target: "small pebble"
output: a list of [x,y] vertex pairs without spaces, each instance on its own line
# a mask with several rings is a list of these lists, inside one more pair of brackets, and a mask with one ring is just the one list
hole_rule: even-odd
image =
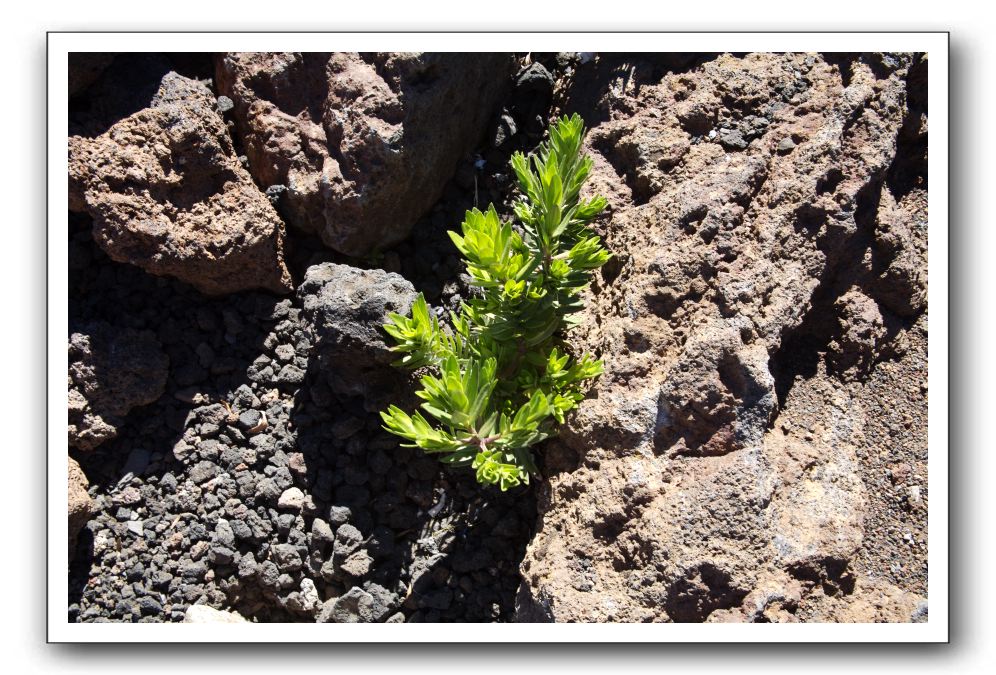
[[293,510],[299,511],[303,505],[304,501],[304,494],[298,487],[291,487],[284,491],[280,496],[278,500],[278,507],[282,509]]

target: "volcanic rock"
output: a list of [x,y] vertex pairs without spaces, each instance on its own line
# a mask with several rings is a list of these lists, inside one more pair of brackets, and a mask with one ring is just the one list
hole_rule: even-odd
[[510,72],[511,59],[505,54],[417,53],[365,54],[341,53],[227,53],[217,59],[217,81],[220,91],[234,102],[234,113],[254,177],[261,186],[287,186],[280,200],[289,223],[305,231],[317,233],[329,247],[353,256],[362,256],[404,240],[414,224],[437,200],[460,159],[472,150],[482,137]]
[[73,560],[76,547],[77,536],[92,514],[94,509],[93,500],[88,496],[87,490],[89,483],[78,463],[70,457],[68,461],[68,541],[69,561]]
[[924,310],[925,247],[919,235],[920,202],[894,180],[901,129],[909,127],[908,80],[921,56],[894,55],[886,68],[861,56],[840,66],[813,55],[721,55],[691,70],[656,76],[652,65],[634,66],[634,88],[615,82],[593,94],[580,83],[568,94],[581,106],[595,100],[604,121],[594,126],[588,140],[595,164],[589,192],[605,195],[612,206],[611,221],[596,225],[615,257],[587,294],[581,324],[570,339],[578,351],[600,354],[607,369],[546,454],[547,481],[540,487],[537,531],[523,562],[516,617],[522,621],[602,621],[911,620],[919,596],[860,574],[859,556],[870,511],[864,430],[875,423],[872,393],[855,380],[867,377],[902,323],[891,311],[908,315]]
[[283,224],[268,201],[242,167],[210,90],[199,82],[171,73],[165,75],[151,106],[120,121],[97,138],[74,136],[69,139],[69,209],[88,212],[94,219],[94,240],[115,260],[136,265],[153,274],[174,276],[208,294],[223,294],[253,288],[282,292],[291,290],[291,279],[283,261]]
[[117,434],[117,428],[132,408],[154,402],[162,395],[166,384],[169,361],[153,332],[114,328],[105,322],[92,322],[80,327],[69,338],[69,445],[82,450],[91,450]]

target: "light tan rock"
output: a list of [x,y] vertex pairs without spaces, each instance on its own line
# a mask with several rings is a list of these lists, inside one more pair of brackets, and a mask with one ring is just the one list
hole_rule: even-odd
[[198,624],[209,623],[239,624],[244,623],[248,623],[246,619],[236,612],[232,612],[220,610],[204,605],[191,605],[186,611],[184,615],[183,623],[194,623]]
[[77,538],[80,530],[84,527],[93,512],[93,503],[87,492],[89,485],[88,480],[79,465],[73,458],[68,457],[68,545],[69,559],[71,563],[75,555]]

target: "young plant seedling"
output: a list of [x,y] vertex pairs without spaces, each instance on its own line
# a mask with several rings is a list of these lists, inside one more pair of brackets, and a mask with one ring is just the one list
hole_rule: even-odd
[[611,257],[587,226],[607,205],[603,196],[581,201],[579,193],[592,168],[592,159],[581,154],[585,125],[578,114],[558,120],[549,128],[549,139],[528,157],[517,151],[510,160],[524,198],[512,206],[520,227],[501,221],[492,203],[485,213],[475,208],[467,212],[460,233],[448,233],[465,260],[467,270],[479,294],[451,315],[451,325],[444,328],[419,294],[408,317],[393,312],[384,328],[396,342],[395,351],[405,354],[395,365],[426,370],[416,395],[425,402],[411,415],[393,405],[381,413],[385,429],[408,441],[402,445],[417,447],[451,465],[472,467],[481,484],[497,484],[502,491],[529,482],[530,474],[538,473],[530,447],[555,433],[556,424],[584,398],[583,384],[602,373],[602,362],[586,354],[577,359],[566,352],[560,334],[577,323],[575,313],[584,307],[579,293],[590,283],[592,273]]

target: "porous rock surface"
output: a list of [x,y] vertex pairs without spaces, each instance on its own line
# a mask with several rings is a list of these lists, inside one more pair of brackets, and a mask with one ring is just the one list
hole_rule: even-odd
[[926,85],[923,55],[859,55],[751,54],[718,56],[684,71],[662,73],[650,62],[602,63],[567,91],[562,106],[580,112],[593,126],[588,140],[596,163],[591,191],[606,195],[614,211],[600,227],[614,256],[590,291],[574,346],[604,358],[606,371],[545,453],[547,480],[539,490],[537,532],[526,551],[516,611],[519,621],[909,621],[924,616],[926,562],[924,500],[895,499],[883,481],[889,465],[908,459],[904,475],[926,480]]
[[510,73],[511,61],[508,54],[414,53],[355,54],[351,53],[228,53],[218,57],[216,81],[220,92],[230,97],[252,173],[262,187],[283,192],[281,207],[290,225],[318,234],[330,248],[356,257],[389,247],[405,238],[416,221],[437,201],[461,158],[480,142]]
[[168,72],[150,106],[119,121],[98,137],[71,136],[69,140],[69,209],[86,212],[93,217],[94,238],[113,260],[136,265],[153,274],[173,276],[211,295],[256,288],[285,293],[291,289],[291,279],[283,260],[283,224],[272,205],[242,166],[211,91],[203,83]]
[[69,362],[68,385],[69,411],[68,442],[71,447],[87,451],[116,436],[118,427],[131,409],[154,402],[162,395],[166,384],[169,361],[153,332],[117,328],[103,321],[93,321],[79,327],[69,338]]
[[93,503],[87,492],[89,484],[85,475],[77,462],[70,457],[68,461],[68,489],[67,493],[68,505],[68,548],[70,562],[74,556],[79,532],[93,513]]
[[400,356],[385,342],[388,338],[382,327],[390,313],[409,314],[416,297],[413,285],[400,275],[379,270],[362,270],[345,265],[326,263],[308,268],[298,293],[312,336],[315,357],[321,371],[326,373],[330,387],[335,393],[363,396],[372,412],[386,408],[397,395],[404,376],[388,366]]

